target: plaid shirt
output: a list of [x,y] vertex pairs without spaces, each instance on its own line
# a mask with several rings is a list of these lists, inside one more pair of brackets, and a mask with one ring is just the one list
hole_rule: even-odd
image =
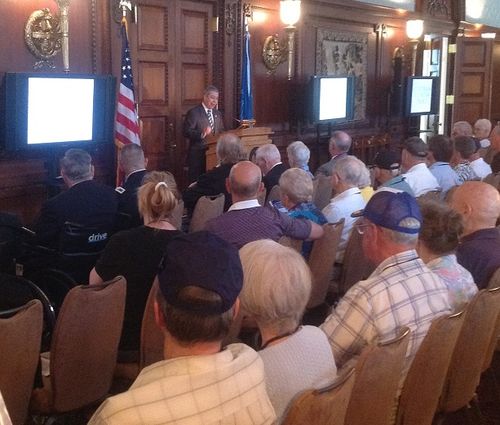
[[244,425],[274,424],[275,414],[266,392],[263,362],[255,351],[243,344],[232,344],[222,351],[213,355],[181,357],[158,362],[142,370],[135,382],[128,391],[107,399],[96,412],[88,425],[125,425],[138,424],[213,425],[218,424]]
[[403,380],[417,350],[426,334],[433,318],[451,312],[448,296],[448,291],[444,282],[427,268],[413,249],[390,257],[383,261],[367,280],[358,282],[347,292],[334,311],[326,320],[321,327],[328,337],[333,351],[336,363],[339,367],[352,357],[359,354],[365,345],[395,337],[399,328],[406,326],[410,328],[411,332],[402,379]]

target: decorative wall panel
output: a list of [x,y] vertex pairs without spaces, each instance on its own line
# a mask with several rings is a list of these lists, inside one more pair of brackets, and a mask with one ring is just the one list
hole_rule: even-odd
[[167,21],[167,9],[162,7],[147,6],[143,5],[140,9],[141,17],[138,24],[138,46],[140,49],[159,50],[167,50],[167,34],[168,30]]
[[167,64],[161,62],[157,63],[145,62],[139,62],[140,94],[140,102],[149,103],[167,103],[167,98],[166,94],[167,92]]
[[466,19],[468,22],[488,25],[494,27],[500,28],[500,0],[466,0]]
[[358,0],[363,3],[368,3],[383,6],[395,8],[399,9],[403,9],[411,11],[415,11],[415,0]]

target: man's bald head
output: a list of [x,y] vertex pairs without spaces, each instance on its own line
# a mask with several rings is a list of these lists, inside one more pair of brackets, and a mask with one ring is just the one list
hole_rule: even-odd
[[456,188],[451,197],[450,202],[453,209],[458,212],[464,217],[465,225],[465,230],[464,235],[469,234],[478,230],[495,227],[500,214],[500,195],[497,189],[487,183],[476,181],[469,181]]
[[248,199],[255,199],[261,187],[262,175],[260,168],[255,164],[249,161],[242,161],[232,166],[229,176],[229,185],[228,189],[233,198],[233,202]]
[[484,119],[479,119],[475,122],[474,127],[474,136],[479,139],[479,140],[488,138],[491,131],[492,126],[490,121],[487,119],[482,118]]
[[352,143],[352,139],[346,132],[342,131],[334,131],[329,141],[329,151],[332,156],[338,155],[342,153],[348,152],[350,148]]

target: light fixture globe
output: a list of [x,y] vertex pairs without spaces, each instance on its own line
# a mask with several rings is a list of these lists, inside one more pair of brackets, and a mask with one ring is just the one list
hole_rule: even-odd
[[424,21],[420,19],[415,19],[417,20],[408,20],[406,24],[406,31],[407,37],[411,39],[412,40],[416,40],[420,38],[422,36],[424,28],[423,29],[424,23]]
[[281,0],[280,3],[280,17],[282,22],[289,27],[293,27],[297,23],[300,18],[301,10],[301,0]]

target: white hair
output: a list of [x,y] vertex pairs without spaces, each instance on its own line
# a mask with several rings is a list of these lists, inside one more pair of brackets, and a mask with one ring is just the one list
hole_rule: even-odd
[[311,177],[305,170],[298,168],[290,168],[282,174],[279,180],[279,185],[281,194],[287,195],[291,202],[295,204],[303,202],[311,202],[313,191],[313,182]]
[[304,143],[300,141],[296,141],[287,146],[287,154],[290,166],[295,167],[301,168],[308,164],[310,157],[310,151],[308,147]]
[[350,185],[359,187],[365,185],[369,182],[369,171],[364,163],[360,160],[354,156],[350,155],[337,161],[333,171],[337,174],[341,181]]
[[256,160],[258,160],[262,159],[269,162],[280,162],[281,160],[281,156],[277,146],[273,144],[267,144],[262,146],[261,146],[257,149],[256,154]]

